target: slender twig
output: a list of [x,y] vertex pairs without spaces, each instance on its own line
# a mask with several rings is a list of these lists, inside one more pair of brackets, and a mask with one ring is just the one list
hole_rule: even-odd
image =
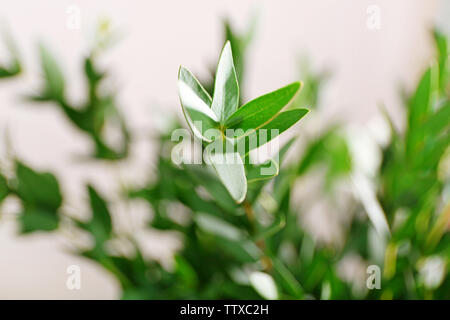
[[[272,259],[265,253],[266,251],[266,242],[264,238],[254,241],[257,246],[261,251],[263,253],[260,259],[262,265],[264,269],[265,270],[269,270],[272,268],[273,264]],[[255,214],[252,205],[246,200],[244,200],[243,205],[248,221],[249,221],[252,232],[255,232],[256,228],[255,219]]]

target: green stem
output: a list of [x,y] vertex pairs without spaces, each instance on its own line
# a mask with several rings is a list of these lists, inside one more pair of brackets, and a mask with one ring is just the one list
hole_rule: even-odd
[[[266,242],[264,238],[255,241],[255,243],[262,253],[260,260],[264,270],[271,270],[273,265],[272,259],[265,253],[266,251]],[[255,234],[256,228],[255,214],[251,204],[246,200],[244,200],[243,204],[246,215],[250,225],[251,231],[251,232]]]

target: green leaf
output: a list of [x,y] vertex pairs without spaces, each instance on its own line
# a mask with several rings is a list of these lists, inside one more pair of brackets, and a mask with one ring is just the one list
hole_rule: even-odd
[[290,294],[295,298],[299,299],[303,299],[303,288],[297,280],[292,274],[284,265],[283,263],[276,258],[273,258],[273,267],[275,272],[276,280],[278,277],[280,283],[285,289]]
[[112,232],[112,226],[111,217],[105,201],[97,192],[92,186],[88,186],[88,189],[90,204],[92,211],[92,218],[90,222],[86,225],[88,230],[90,230],[98,243],[102,243],[108,239]]
[[[269,142],[288,129],[306,115],[310,111],[307,109],[292,109],[278,113],[274,119],[263,126],[254,131],[247,135],[237,137],[237,144],[245,143],[244,151],[245,149],[245,154],[247,154],[252,150],[257,148]],[[239,130],[235,132],[239,134]],[[246,139],[243,142],[242,139]]]
[[22,70],[21,64],[19,59],[19,55],[15,44],[9,34],[5,34],[5,42],[8,48],[9,53],[11,57],[11,60],[8,65],[4,65],[0,66],[0,79],[2,78],[6,78],[15,76],[19,74]]
[[0,175],[0,203],[7,197],[9,193],[9,189],[8,184],[6,178],[2,175]]
[[239,98],[239,88],[237,80],[236,73],[233,62],[233,59],[230,42],[228,40],[222,51],[217,68],[214,86],[214,93],[211,108],[215,114],[220,123],[223,123],[237,110]]
[[58,215],[54,212],[44,209],[29,207],[25,207],[20,216],[21,226],[21,233],[28,233],[38,231],[50,231],[54,230],[58,228]]
[[445,94],[446,88],[449,72],[448,68],[449,52],[448,44],[447,39],[444,34],[437,30],[433,30],[433,34],[438,54],[439,74],[439,88],[442,94]]
[[409,118],[410,125],[415,125],[421,120],[425,119],[426,114],[428,113],[431,107],[432,87],[432,68],[428,68],[423,75],[415,92],[411,100],[410,105],[410,120]]
[[195,222],[200,228],[206,232],[211,233],[230,240],[235,241],[239,241],[245,238],[245,236],[242,231],[233,225],[219,218],[209,214],[205,213],[197,213],[195,216]]
[[62,198],[57,180],[51,173],[39,173],[34,171],[30,168],[19,162],[16,163],[16,173],[18,181],[17,192],[20,197],[25,203],[54,210],[60,207],[62,202]]
[[183,169],[184,168],[187,172],[193,181],[196,181],[199,185],[203,186],[212,197],[220,206],[226,210],[231,213],[236,213],[237,205],[236,203],[221,181],[217,177],[217,176],[213,171],[207,170],[203,167],[195,165],[184,165]]
[[447,102],[437,110],[434,114],[430,116],[424,124],[423,129],[426,134],[437,135],[441,133],[445,129],[450,127],[450,102]]
[[6,67],[0,66],[0,79],[3,78],[13,77],[14,76],[20,73],[21,69],[20,64],[17,62],[19,61],[14,61],[10,67]]
[[48,50],[41,44],[40,51],[42,69],[44,73],[46,81],[46,85],[44,95],[43,93],[43,98],[61,100],[63,100],[64,96],[64,78],[61,69],[58,64]]
[[218,176],[232,197],[237,203],[241,203],[245,198],[247,190],[247,181],[246,179],[244,165],[240,156],[239,153],[224,153],[216,150],[214,145],[222,142],[218,141],[207,146],[206,153],[206,159],[214,168]]
[[257,98],[249,102],[240,108],[227,119],[225,126],[232,129],[242,129],[243,131],[240,135],[248,134],[247,130],[255,130],[263,126],[278,114],[282,108],[289,104],[299,91],[301,86],[301,82],[296,82],[287,86]]
[[205,141],[211,142],[212,140],[204,136],[207,129],[217,128],[218,118],[210,107],[212,102],[210,97],[206,91],[188,69],[181,66],[179,70],[178,79],[178,85],[179,95],[184,115],[189,126],[195,135],[199,138]]
[[85,75],[91,87],[93,87],[105,76],[105,72],[99,72],[96,67],[92,56],[90,56],[85,59],[84,64],[84,69]]
[[435,93],[436,85],[434,74],[435,68],[430,66],[423,75],[415,92],[409,103],[408,128],[406,145],[407,149],[407,154],[410,156],[414,156],[414,152],[422,138],[420,134],[421,132],[420,126],[421,127],[428,117],[431,110],[433,94]]
[[278,291],[275,282],[272,277],[268,274],[263,272],[256,271],[249,274],[249,279],[250,283],[255,290],[264,298],[268,300],[274,300],[278,299]]
[[335,127],[332,127],[306,146],[305,151],[297,167],[297,175],[302,175],[312,167],[319,165],[326,165],[326,182],[329,187],[336,178],[349,174],[352,168],[352,161],[346,140],[342,136]]
[[183,257],[179,255],[174,256],[175,264],[175,268],[176,272],[180,277],[183,282],[183,286],[194,287],[197,285],[198,281],[197,273],[190,263]]
[[[253,204],[254,202],[259,196],[265,185],[267,184],[268,180],[259,180],[257,181],[249,181],[249,192],[247,197],[249,204]],[[279,168],[287,153],[290,148],[293,144],[296,138],[292,137],[287,143],[285,143],[278,153],[276,160],[277,166]],[[278,188],[277,180],[275,180],[274,189],[275,187],[276,192],[280,192],[280,188]],[[280,175],[278,171],[277,176]],[[287,190],[287,184],[285,184],[286,188]],[[247,178],[248,176],[248,170],[247,172]]]
[[224,251],[234,259],[244,264],[249,263],[253,263],[257,261],[261,257],[261,253],[259,248],[251,241],[244,239],[239,240],[241,241],[233,241],[226,238],[219,238],[216,244],[218,248]]
[[[105,78],[106,72],[99,70],[96,65],[94,57],[98,56],[93,53],[84,60],[84,72],[87,83],[87,92],[84,103],[79,106],[74,106],[67,102],[64,96],[64,79],[60,68],[53,58],[45,48],[41,46],[41,53],[42,67],[46,79],[46,83],[41,93],[37,95],[28,97],[33,101],[38,102],[52,101],[70,120],[76,127],[88,135],[94,145],[95,149],[91,156],[97,158],[111,160],[117,160],[128,156],[130,137],[125,121],[116,106],[115,97],[112,91],[105,88],[99,89],[103,85],[102,80]],[[117,132],[117,138],[118,144],[111,144],[105,140],[106,132],[107,128],[111,128],[111,132]]]
[[25,233],[36,231],[49,231],[57,228],[59,219],[57,212],[62,203],[62,198],[56,178],[51,173],[39,173],[34,171],[30,168],[17,161],[16,165],[17,187],[16,191],[22,202],[24,208],[20,216],[21,226],[21,231]]
[[262,180],[270,179],[278,175],[279,171],[279,166],[278,164],[275,160],[271,159],[262,164],[256,165],[252,164],[248,164],[246,167],[247,171],[247,182],[250,183]]
[[211,107],[212,99],[208,93],[200,83],[195,77],[189,70],[182,66],[180,66],[179,73],[179,81],[183,82],[189,87],[190,87],[197,97],[201,99],[208,107]]
[[245,232],[226,221],[210,214],[204,213],[197,213],[194,218],[195,221],[200,230],[215,237],[216,241],[214,247],[221,250],[225,252],[235,259],[243,263],[255,262],[259,259],[261,254],[260,250],[252,241],[248,240]]

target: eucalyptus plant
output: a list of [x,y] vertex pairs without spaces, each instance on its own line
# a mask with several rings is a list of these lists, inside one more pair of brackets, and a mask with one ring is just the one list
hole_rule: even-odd
[[[10,196],[16,198],[21,206],[17,214],[20,233],[24,235],[35,232],[51,232],[59,230],[87,233],[93,241],[89,246],[74,245],[70,248],[74,254],[99,264],[117,279],[124,299],[420,299],[428,298],[449,299],[450,285],[449,181],[449,51],[447,38],[438,31],[433,32],[438,58],[424,73],[414,92],[405,98],[405,130],[398,130],[388,116],[391,139],[381,150],[381,165],[370,178],[374,186],[373,200],[385,216],[389,234],[381,238],[367,214],[367,207],[359,197],[345,195],[341,186],[352,188],[352,179],[359,162],[351,150],[351,137],[342,133],[345,125],[337,123],[327,126],[317,135],[291,139],[275,153],[274,158],[262,163],[253,161],[253,153],[267,143],[275,144],[277,137],[298,122],[310,110],[326,112],[323,106],[318,108],[322,86],[328,74],[303,66],[305,85],[301,93],[302,83],[296,82],[245,103],[240,85],[245,77],[245,59],[253,30],[238,35],[227,22],[223,27],[227,41],[221,53],[213,82],[202,83],[184,67],[179,68],[178,86],[183,115],[201,149],[205,162],[198,164],[186,162],[175,163],[171,156],[177,145],[172,132],[183,128],[177,120],[153,142],[159,146],[155,169],[144,186],[126,185],[119,200],[131,203],[138,199],[145,200],[152,210],[152,218],[144,230],[155,229],[180,236],[182,247],[174,252],[170,268],[162,264],[160,260],[146,257],[139,239],[133,234],[119,233],[111,212],[112,200],[96,190],[93,182],[86,185],[89,219],[74,218],[66,213],[63,204],[66,197],[55,174],[34,170],[16,155],[11,156],[11,171],[2,163],[0,178],[0,203]],[[56,61],[45,47],[40,48],[42,69],[45,77],[44,87],[30,98],[35,102],[50,102],[61,110],[75,127],[87,134],[95,147],[91,161],[102,159],[117,161],[128,156],[127,150],[132,140],[124,120],[117,109],[113,93],[98,90],[108,71],[99,69],[96,63],[104,46],[99,44],[84,60],[84,72],[89,87],[83,105],[73,105],[66,96],[68,83]],[[325,203],[337,215],[349,216],[339,241],[322,242],[301,218],[309,209],[298,204],[300,195],[296,187],[318,172],[322,180],[316,196],[308,196],[311,203]],[[350,256],[363,268],[364,277],[367,266],[379,266],[382,271],[381,288],[368,289],[363,276],[362,286],[353,275],[343,274],[342,265]],[[23,68],[16,48],[10,44],[11,59],[0,67],[0,75],[4,81],[19,76]],[[116,121],[123,138],[119,148],[109,147],[103,134],[108,121]],[[132,249],[124,254],[114,246],[124,240]],[[287,155],[298,143],[303,144],[302,151],[294,153],[288,162]],[[341,207],[342,198],[348,198],[345,206]]]

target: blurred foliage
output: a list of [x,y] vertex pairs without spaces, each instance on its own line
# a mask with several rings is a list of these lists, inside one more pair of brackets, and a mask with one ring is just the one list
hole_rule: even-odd
[[[409,98],[406,108],[407,127],[403,135],[391,125],[392,142],[384,149],[382,166],[380,170],[379,198],[394,230],[389,246],[395,253],[392,259],[385,257],[390,266],[385,266],[385,270],[392,270],[392,272],[386,273],[386,286],[384,294],[388,297],[403,298],[449,298],[450,290],[450,281],[447,269],[450,251],[448,228],[450,221],[448,198],[444,197],[444,185],[449,183],[449,172],[439,176],[439,167],[450,144],[450,104],[448,93],[448,41],[439,31],[433,31],[438,55],[437,63],[432,64],[423,74],[415,91]],[[440,289],[434,292],[420,279],[420,267],[430,257],[440,257],[443,261],[443,272]],[[407,246],[400,255],[399,248]]]
[[22,69],[19,56],[18,51],[14,42],[10,36],[10,35],[5,33],[4,35],[5,43],[9,52],[10,57],[10,61],[6,63],[2,64],[0,64],[0,79],[4,78],[13,77],[19,74],[22,70]]
[[301,94],[297,96],[295,100],[290,107],[292,108],[305,107],[309,108],[314,109],[320,105],[320,90],[331,76],[331,72],[327,70],[318,71],[312,70],[311,64],[309,60],[305,55],[299,58],[300,73],[300,77],[304,83]]
[[[146,200],[154,212],[149,227],[165,232],[176,233],[182,238],[182,248],[175,253],[171,267],[164,266],[157,260],[145,258],[140,245],[132,235],[119,235],[115,230],[108,200],[91,186],[87,187],[91,216],[87,221],[70,218],[61,211],[62,196],[58,182],[53,175],[35,171],[16,159],[13,175],[0,175],[0,202],[9,196],[16,196],[22,203],[19,222],[23,232],[56,230],[65,220],[72,227],[90,234],[93,241],[91,248],[79,248],[76,253],[99,264],[114,275],[120,284],[123,299],[253,299],[273,297],[273,291],[281,299],[450,299],[450,245],[449,166],[450,120],[448,43],[444,34],[434,31],[438,59],[424,73],[405,107],[405,129],[399,131],[387,116],[391,133],[390,143],[382,147],[381,165],[370,180],[375,187],[373,197],[385,213],[391,233],[385,238],[376,232],[366,213],[367,207],[358,196],[352,195],[344,208],[338,205],[344,196],[341,187],[355,188],[351,181],[358,169],[358,162],[341,125],[333,124],[315,136],[302,139],[303,149],[288,160],[287,154],[300,139],[292,139],[280,149],[281,168],[278,175],[272,180],[257,180],[249,183],[246,201],[237,205],[214,173],[205,165],[175,165],[170,158],[170,152],[175,144],[170,138],[172,130],[181,127],[178,123],[158,137],[159,151],[155,172],[145,187],[127,188],[123,200],[132,202],[138,199]],[[119,121],[125,142],[121,151],[108,148],[101,135],[104,126],[112,114],[118,117],[113,94],[99,94],[98,86],[106,74],[95,67],[96,53],[85,59],[85,72],[89,86],[87,102],[82,108],[72,106],[65,97],[66,85],[60,69],[47,50],[41,47],[42,65],[46,81],[41,93],[31,98],[36,101],[52,101],[63,111],[74,125],[92,138],[96,147],[95,157],[114,160],[126,157],[129,138],[123,119]],[[301,218],[311,210],[297,202],[306,200],[295,186],[309,182],[308,177],[317,172],[322,173],[322,183],[317,196],[309,200],[313,203],[326,203],[336,216],[344,214],[352,218],[344,225],[342,241],[322,242]],[[322,85],[328,75],[309,69],[304,74],[305,90],[293,104],[298,107],[310,106],[317,109]],[[225,35],[231,44],[239,80],[243,80],[246,50],[251,32],[244,36],[235,34],[229,24],[225,24]],[[368,290],[366,284],[368,265],[379,265],[382,271],[381,288]],[[118,254],[111,251],[110,242],[120,238],[132,245],[132,253]],[[355,256],[363,272],[358,279],[356,269],[350,269],[350,277],[342,273],[342,263]],[[183,219],[176,219],[173,214],[173,203],[183,207]],[[10,77],[19,73],[8,67]],[[214,83],[208,83],[205,88],[214,88]]]
[[[97,66],[97,59],[104,49],[108,47],[108,43],[114,39],[107,24],[103,23],[99,27],[96,44],[89,55],[84,60],[84,74],[87,86],[85,101],[81,106],[75,106],[67,99],[67,85],[62,70],[47,48],[41,45],[40,50],[41,64],[45,82],[40,93],[29,97],[32,101],[41,102],[53,102],[64,113],[74,126],[89,136],[96,149],[92,154],[96,158],[110,160],[122,159],[128,155],[130,136],[124,121],[117,108],[114,88],[106,88],[104,84],[107,74]],[[108,143],[108,128],[120,132],[120,137],[113,143]]]

